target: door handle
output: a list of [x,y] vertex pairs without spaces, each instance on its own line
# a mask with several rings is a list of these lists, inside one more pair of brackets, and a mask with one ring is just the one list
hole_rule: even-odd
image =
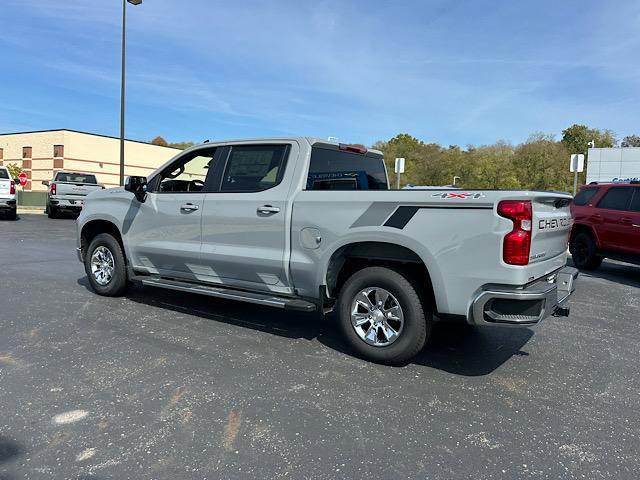
[[263,214],[274,214],[280,212],[280,208],[278,207],[274,207],[270,205],[263,205],[265,206],[258,207],[257,212]]
[[632,225],[633,223],[632,219],[627,217],[623,217],[620,221],[623,225]]
[[186,211],[195,211],[199,209],[199,205],[197,205],[190,203],[186,203],[180,207],[181,210]]

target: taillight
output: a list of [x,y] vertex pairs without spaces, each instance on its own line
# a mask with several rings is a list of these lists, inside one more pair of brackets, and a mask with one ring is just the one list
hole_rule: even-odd
[[11,195],[15,195],[16,193],[16,188],[14,180],[10,181],[10,193]]
[[344,144],[340,143],[342,144],[339,144],[339,149],[343,151],[360,154],[366,154],[369,150],[365,147],[357,145]]
[[56,185],[55,183],[51,183],[50,188],[50,194],[52,195],[56,195]]
[[532,205],[531,201],[504,200],[499,202],[497,211],[500,216],[510,219],[513,223],[513,230],[505,236],[503,244],[503,259],[505,263],[513,265],[527,265],[529,261],[532,230]]

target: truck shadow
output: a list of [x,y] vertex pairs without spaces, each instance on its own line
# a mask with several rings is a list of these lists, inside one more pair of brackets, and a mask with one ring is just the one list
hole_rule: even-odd
[[[640,288],[640,266],[618,262],[614,262],[605,259],[599,268],[591,271],[580,270],[580,276],[603,279],[620,284]],[[569,257],[568,264],[570,266],[575,266]]]
[[[293,339],[316,340],[330,348],[348,355],[354,354],[338,334],[335,315],[329,315],[323,319],[317,314],[305,314],[212,298],[194,294],[137,286],[130,290],[127,298],[133,302],[232,325]],[[529,355],[521,349],[533,335],[533,331],[527,328],[475,328],[465,325],[436,322],[433,327],[431,337],[425,349],[414,358],[411,363],[448,372],[456,375],[471,376],[488,375],[515,355]]]
[[25,454],[25,449],[21,445],[14,441],[4,436],[0,436],[0,478],[1,480],[12,478],[8,476],[2,476],[2,472],[5,468],[5,464],[13,462],[18,457]]

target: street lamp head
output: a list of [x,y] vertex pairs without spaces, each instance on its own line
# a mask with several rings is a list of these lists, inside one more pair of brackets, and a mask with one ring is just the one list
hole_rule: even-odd
[[139,5],[141,4],[143,0],[127,0],[127,2],[133,5]]

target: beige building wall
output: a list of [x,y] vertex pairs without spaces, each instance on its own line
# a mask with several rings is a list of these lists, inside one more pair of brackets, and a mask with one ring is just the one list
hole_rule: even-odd
[[[95,174],[99,182],[110,188],[119,185],[119,170],[120,144],[117,138],[66,130],[8,134],[0,134],[0,164],[14,163],[22,168],[30,179],[25,186],[24,191],[46,191],[47,187],[42,185],[42,180],[51,180],[56,172],[61,170],[82,172]],[[137,175],[146,176],[169,159],[180,153],[179,149],[158,146],[140,142],[125,140],[125,175]],[[54,145],[63,146],[54,152]],[[59,157],[54,154],[63,153]]]

